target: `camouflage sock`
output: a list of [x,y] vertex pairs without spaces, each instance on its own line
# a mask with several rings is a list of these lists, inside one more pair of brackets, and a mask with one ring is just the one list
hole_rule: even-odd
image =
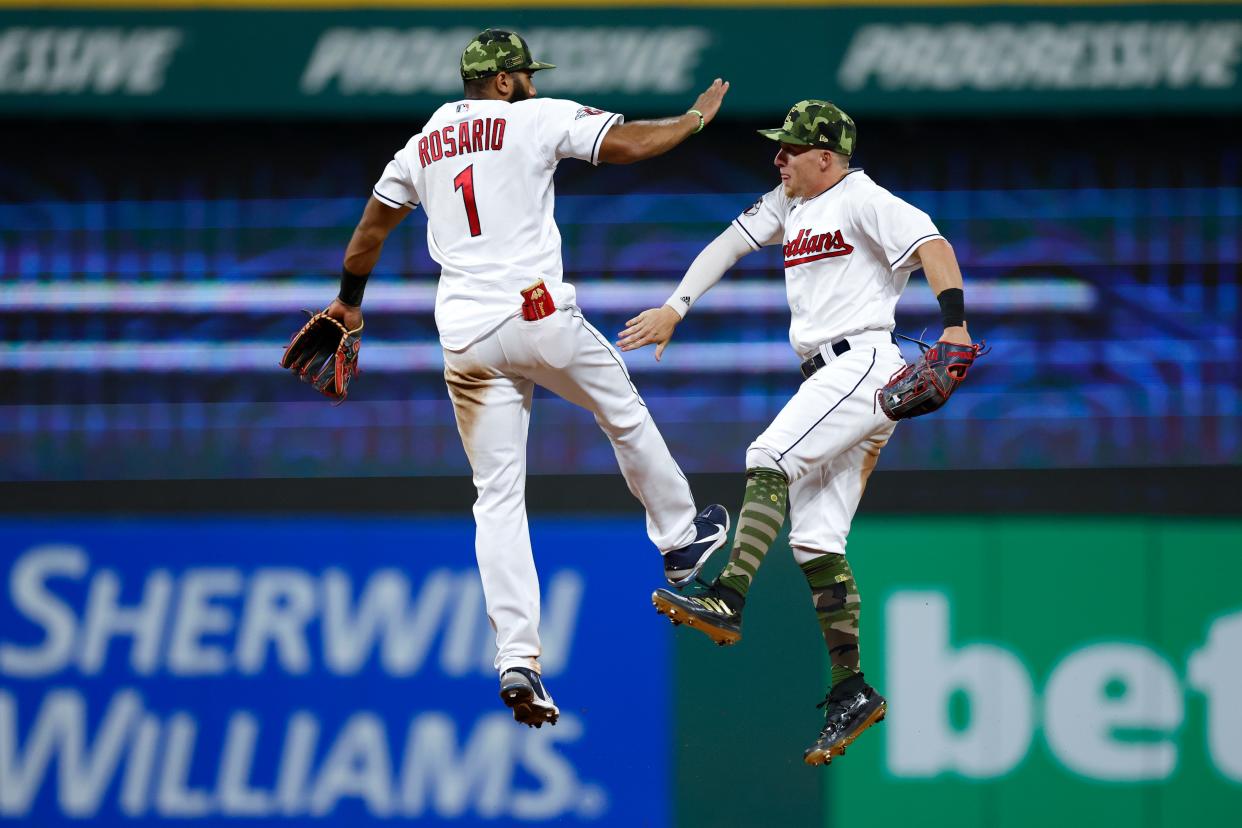
[[829,653],[832,666],[832,682],[834,686],[860,671],[859,637],[860,597],[848,562],[844,554],[825,554],[800,565],[810,586],[817,616]]
[[763,467],[747,470],[747,481],[743,504],[739,513],[736,532],[728,563],[718,578],[719,583],[734,590],[744,597],[768,550],[783,526],[788,496],[788,480],[781,472]]

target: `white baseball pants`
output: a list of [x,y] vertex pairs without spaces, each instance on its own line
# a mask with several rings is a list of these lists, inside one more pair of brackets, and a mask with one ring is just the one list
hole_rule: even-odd
[[687,480],[670,453],[617,352],[574,306],[536,321],[512,318],[493,333],[460,352],[445,351],[445,378],[478,495],[474,508],[477,558],[488,616],[496,632],[496,667],[500,672],[517,665],[538,671],[540,603],[539,587],[529,536],[525,502],[526,446],[533,390],[536,384],[591,412],[613,446],[622,473],[630,489],[646,509],[647,535],[662,553],[693,541],[696,506]]
[[804,382],[766,430],[751,444],[747,457],[749,467],[758,463],[782,470],[789,478],[790,545],[799,564],[826,553],[844,554],[849,530],[868,478],[896,425],[883,414],[874,400],[876,392],[905,361],[888,333],[869,332],[848,338],[852,349],[836,357],[828,347],[820,350],[828,362]]

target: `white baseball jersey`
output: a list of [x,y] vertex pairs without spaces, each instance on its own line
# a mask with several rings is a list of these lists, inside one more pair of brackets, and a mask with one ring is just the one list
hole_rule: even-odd
[[574,287],[562,281],[561,238],[554,220],[553,174],[560,159],[572,157],[596,163],[605,132],[623,116],[558,99],[536,98],[514,103],[497,100],[462,100],[444,104],[392,160],[374,187],[375,198],[392,207],[423,205],[428,215],[428,246],[431,257],[443,267],[437,293],[435,316],[443,347],[459,352],[520,312],[521,290],[542,277],[559,308],[575,303]]
[[921,266],[913,254],[920,244],[934,238],[943,238],[927,214],[874,183],[861,169],[852,170],[832,188],[810,199],[786,197],[781,184],[736,218],[732,224],[753,248],[783,243],[787,295],[791,311],[790,343],[801,358],[809,357],[819,345],[866,331],[893,331],[895,306],[911,272]]

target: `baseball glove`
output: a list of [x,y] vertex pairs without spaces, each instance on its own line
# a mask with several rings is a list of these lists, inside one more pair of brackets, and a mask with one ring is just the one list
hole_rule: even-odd
[[292,338],[281,359],[281,367],[289,369],[296,373],[302,381],[310,383],[315,388],[338,403],[343,402],[347,395],[349,386],[358,370],[361,326],[351,332],[339,321],[323,313],[307,312],[311,318]]
[[878,404],[888,418],[895,421],[925,415],[942,407],[964,379],[968,370],[977,358],[988,352],[983,342],[967,345],[939,341],[932,345],[906,337],[918,344],[922,351],[918,360],[896,372],[877,393]]

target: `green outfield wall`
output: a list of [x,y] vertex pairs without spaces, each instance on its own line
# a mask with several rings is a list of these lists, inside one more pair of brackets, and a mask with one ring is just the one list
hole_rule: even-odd
[[801,751],[815,737],[827,665],[805,584],[784,545],[775,549],[753,589],[740,645],[727,651],[690,632],[677,636],[677,755],[680,826],[846,825],[1017,828],[1052,825],[1237,826],[1242,799],[1242,521],[1141,517],[860,517],[850,538],[850,556],[863,596],[863,663],[867,676],[890,700],[890,716],[826,770],[801,766]]
[[1236,112],[1242,105],[1242,5],[1226,3],[1159,5],[987,5],[728,7],[587,8],[375,9],[116,8],[101,2],[102,8],[0,9],[0,114],[217,116],[421,116],[461,90],[456,66],[465,43],[484,26],[509,26],[524,32],[538,58],[556,63],[559,70],[539,75],[539,92],[630,113],[682,111],[717,74],[733,82],[726,111],[740,115],[780,114],[793,100],[831,96],[856,113],[1043,112]]

